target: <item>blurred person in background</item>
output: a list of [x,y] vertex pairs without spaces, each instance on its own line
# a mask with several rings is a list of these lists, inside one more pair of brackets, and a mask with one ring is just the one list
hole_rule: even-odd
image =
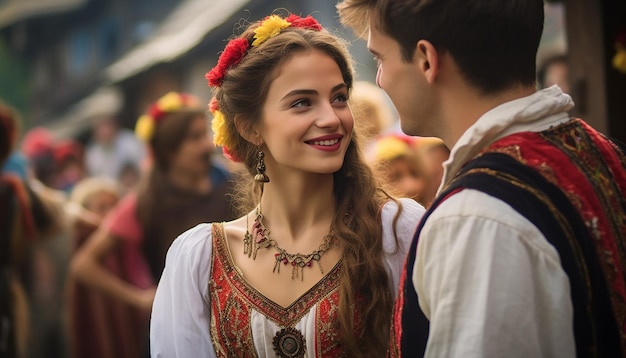
[[387,189],[393,196],[410,198],[425,206],[426,204],[424,195],[425,191],[429,184],[429,174],[421,156],[418,155],[416,147],[419,139],[400,134],[388,134],[376,137],[372,139],[370,144],[366,151],[366,158]]
[[26,157],[30,174],[27,180],[35,180],[47,188],[54,188],[57,182],[58,169],[54,157],[54,152],[55,140],[52,133],[47,129],[43,127],[35,127],[26,132],[21,143],[21,151]]
[[350,97],[349,105],[354,117],[355,125],[355,130],[360,134],[363,139],[361,144],[364,148],[368,146],[369,141],[378,135],[388,130],[391,126],[394,120],[393,113],[383,90],[368,82],[364,81],[355,81]]
[[[29,195],[23,181],[19,177],[3,172],[0,176],[0,357],[4,358],[21,357],[26,357],[28,337],[28,304],[21,275],[26,259],[26,247],[36,240],[35,224],[30,205]],[[0,101],[0,165],[4,165],[7,159],[12,152],[18,136],[19,124],[16,112]]]
[[425,170],[425,174],[427,178],[426,185],[423,192],[423,205],[428,208],[435,198],[443,177],[444,169],[443,163],[449,159],[450,151],[444,142],[440,138],[432,137],[415,137],[417,142],[416,144],[417,154],[424,165]]
[[95,122],[92,134],[92,140],[87,146],[85,160],[87,171],[90,176],[104,176],[117,180],[120,176],[124,166],[129,162],[139,167],[146,154],[145,145],[133,135],[132,131],[124,128],[120,128],[115,118],[109,116],[100,118]]
[[[136,343],[127,341],[134,336],[127,331],[139,328],[128,323],[128,316],[135,314],[119,301],[71,278],[67,281],[67,291],[66,304],[68,316],[68,328],[70,347],[70,356],[76,358],[94,358],[123,357],[128,356],[127,349]],[[98,177],[91,177],[80,181],[73,189],[68,205],[71,216],[72,244],[72,251],[76,252],[99,226],[104,218],[118,202],[120,198],[120,186],[113,179]],[[104,265],[113,272],[119,272],[123,266],[124,256],[113,253],[103,259]]]
[[[150,171],[134,193],[127,194],[76,253],[71,262],[71,273],[78,281],[101,291],[135,308],[135,314],[128,316],[129,322],[138,329],[128,330],[129,341],[135,345],[116,357],[136,357],[146,352],[148,317],[154,296],[155,288],[164,266],[166,252],[173,240],[184,231],[206,220],[224,221],[234,218],[230,205],[231,180],[230,173],[212,163],[211,154],[214,147],[211,140],[205,110],[196,98],[187,94],[170,92],[151,105],[143,116],[136,123],[136,134],[149,144],[152,156]],[[103,265],[103,258],[117,250],[122,257],[124,265],[119,272],[112,272]]]
[[141,170],[135,163],[128,162],[123,165],[118,181],[120,184],[123,195],[128,193],[135,189],[136,185],[140,182],[141,176]]
[[26,288],[30,303],[31,319],[31,344],[29,344],[29,357],[53,357],[66,355],[67,343],[63,322],[65,283],[71,247],[65,212],[66,192],[57,189],[61,186],[61,179],[58,159],[64,159],[70,147],[63,144],[59,147],[52,133],[47,128],[37,127],[26,132],[21,144],[21,150],[27,159],[28,169],[26,184],[38,199],[49,221],[46,229],[40,232],[40,239],[28,249],[28,265],[29,271]]
[[[62,226],[61,207],[37,187],[33,188],[31,181],[23,177],[18,173],[26,173],[27,169],[18,167],[0,174],[0,357],[43,357],[38,348],[47,348],[45,357],[60,357],[64,355],[61,333],[59,306],[53,302],[45,301],[57,314],[55,317],[41,316],[38,310],[40,299],[49,299],[53,297],[43,292],[55,284],[54,279],[49,279],[48,272],[42,272],[42,261],[38,259],[38,246],[47,244],[48,239],[57,234]],[[19,121],[17,112],[0,101],[0,165],[3,165],[15,146],[19,131]]]
[[83,146],[79,143],[70,139],[55,142],[53,150],[54,161],[57,168],[57,173],[54,188],[69,194],[72,190],[75,184],[85,177],[86,173],[85,174]]
[[549,87],[553,85],[558,85],[564,93],[570,93],[569,76],[569,66],[567,58],[565,55],[555,55],[545,59],[537,72],[538,86],[540,89]]
[[21,151],[17,150],[13,150],[12,152],[6,160],[4,164],[1,168],[1,173],[7,173],[15,175],[23,181],[27,181],[28,171],[28,163],[26,158]]

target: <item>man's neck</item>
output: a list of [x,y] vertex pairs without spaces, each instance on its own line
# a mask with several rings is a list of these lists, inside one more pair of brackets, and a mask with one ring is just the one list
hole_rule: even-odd
[[449,94],[447,103],[455,103],[452,105],[448,105],[444,110],[446,119],[449,125],[446,127],[450,129],[442,138],[450,148],[458,141],[465,131],[467,131],[478,119],[491,110],[507,102],[528,96],[534,93],[536,90],[534,86],[518,86],[492,95],[484,95],[475,90],[466,89],[462,91],[458,90],[453,91]]

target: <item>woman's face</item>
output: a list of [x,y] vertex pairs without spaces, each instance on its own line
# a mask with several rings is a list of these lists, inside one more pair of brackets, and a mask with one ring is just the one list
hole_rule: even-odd
[[191,121],[185,138],[176,152],[171,159],[170,170],[174,170],[195,175],[202,175],[208,173],[210,162],[210,156],[212,149],[212,142],[209,135],[208,126],[208,121],[204,116],[199,116]]
[[318,50],[298,52],[281,64],[276,73],[276,77],[271,84],[263,110],[263,117],[259,130],[260,138],[265,147],[268,175],[282,175],[291,171],[321,174],[334,173],[341,168],[350,141],[353,128],[353,118],[347,103],[348,97],[348,90],[338,65],[331,57]]
[[421,176],[415,164],[410,161],[413,160],[409,157],[401,157],[391,161],[388,166],[386,174],[386,179],[393,189],[395,195],[411,198],[417,201],[420,201],[423,195],[425,188],[425,181],[423,176]]
[[118,196],[110,192],[105,191],[101,191],[92,195],[85,204],[85,208],[93,213],[98,215],[99,217],[104,218],[109,211],[117,204],[118,200]]

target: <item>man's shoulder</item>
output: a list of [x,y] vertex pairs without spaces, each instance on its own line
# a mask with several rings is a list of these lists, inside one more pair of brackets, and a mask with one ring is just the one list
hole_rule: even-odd
[[466,218],[479,217],[494,219],[500,218],[508,204],[502,200],[477,189],[465,188],[450,195],[444,200],[434,209],[429,217],[429,221],[435,221],[442,218],[451,217],[462,217]]

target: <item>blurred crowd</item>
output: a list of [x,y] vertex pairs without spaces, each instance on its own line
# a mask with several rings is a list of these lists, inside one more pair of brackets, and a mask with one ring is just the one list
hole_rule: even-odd
[[[27,357],[129,357],[148,356],[147,322],[155,285],[163,268],[166,250],[178,234],[202,222],[231,220],[236,214],[230,196],[239,168],[214,149],[205,112],[206,105],[193,96],[171,92],[154,103],[138,121],[135,131],[120,127],[114,118],[107,117],[94,121],[89,140],[85,143],[70,139],[59,139],[44,127],[33,128],[22,133],[18,114],[0,101],[0,133],[2,146],[0,156],[1,246],[1,316],[9,323],[8,356]],[[440,139],[405,136],[397,129],[394,111],[381,89],[366,82],[357,82],[351,96],[350,103],[359,135],[364,138],[362,152],[388,193],[397,197],[409,197],[427,207],[435,197],[442,175],[442,163],[448,158],[449,150]]]

